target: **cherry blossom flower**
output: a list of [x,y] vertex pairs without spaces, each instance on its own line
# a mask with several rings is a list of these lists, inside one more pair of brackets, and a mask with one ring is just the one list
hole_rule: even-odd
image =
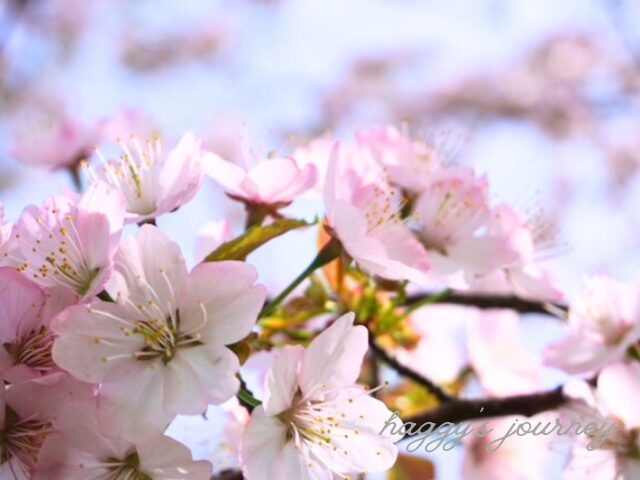
[[90,386],[76,381],[61,373],[45,378],[24,382],[7,387],[4,383],[0,383],[0,454],[2,458],[0,465],[0,478],[19,480],[31,479],[37,464],[39,451],[46,438],[54,429],[51,422],[67,402],[86,398],[90,393]]
[[560,301],[563,293],[558,289],[549,273],[541,269],[537,263],[545,258],[540,255],[550,255],[554,248],[557,248],[554,227],[539,213],[527,219],[520,215],[509,205],[501,205],[493,210],[488,226],[489,237],[492,241],[493,247],[485,253],[484,258],[493,260],[493,271],[488,267],[484,275],[480,272],[469,279],[474,289],[513,293],[519,296],[547,301]]
[[206,173],[223,188],[230,197],[253,205],[285,206],[292,202],[297,196],[311,188],[316,183],[318,174],[316,167],[311,164],[301,167],[295,159],[290,157],[278,158],[269,158],[255,162],[253,166],[246,165],[240,166],[225,160],[213,153],[207,153],[203,160]]
[[363,179],[355,172],[351,171],[346,174],[340,174],[339,148],[336,143],[329,163],[324,195],[328,226],[341,243],[346,251],[361,268],[374,275],[393,280],[409,280],[419,283],[426,283],[426,272],[431,268],[425,250],[399,218],[400,203],[397,199],[398,193],[381,179],[374,183],[363,183]]
[[88,176],[94,184],[102,182],[121,192],[125,198],[127,203],[125,219],[127,223],[142,222],[176,210],[193,198],[201,186],[203,175],[201,161],[200,143],[192,133],[186,133],[175,147],[165,154],[162,149],[161,139],[150,140],[143,146],[134,136],[128,145],[123,141],[119,142],[124,153],[120,160],[106,160],[100,151],[96,152],[102,163],[102,168],[98,169],[87,168]]
[[34,479],[39,480],[84,480],[88,478],[122,479],[145,478],[164,480],[196,479],[208,480],[211,475],[211,464],[204,461],[193,461],[187,447],[166,436],[160,435],[144,442],[134,443],[117,436],[107,436],[100,427],[97,402],[92,400],[72,402],[51,421],[57,432],[50,435],[42,446]]
[[128,138],[132,136],[139,138],[156,138],[160,133],[153,119],[142,112],[134,109],[123,109],[116,114],[103,120],[101,124],[101,136],[103,141],[115,142],[117,143],[119,139]]
[[502,396],[531,393],[541,388],[542,364],[532,352],[528,352],[520,337],[520,318],[516,313],[510,310],[488,310],[468,320],[468,329],[467,344],[470,362],[482,385],[491,395]]
[[77,201],[61,196],[48,198],[40,208],[33,206],[27,207],[22,214],[16,226],[16,243],[22,258],[19,270],[41,286],[49,287],[62,285],[70,288],[85,300],[101,292],[110,277],[123,223],[124,201],[117,192],[107,190],[104,186],[98,185],[91,189]]
[[226,241],[232,240],[233,236],[232,224],[227,219],[222,219],[224,220],[208,222],[200,229],[198,236],[196,247],[196,258],[202,260],[209,254]]
[[546,359],[548,364],[558,367],[572,374],[592,372],[601,368],[609,363],[623,359],[631,346],[640,340],[640,285],[637,280],[624,283],[605,277],[593,277],[588,280],[586,291],[571,302],[568,317],[568,336],[546,349]]
[[14,142],[11,152],[14,157],[24,163],[49,169],[75,168],[81,161],[89,156],[92,148],[99,141],[100,131],[98,123],[86,124],[73,117],[65,111],[65,106],[58,101],[46,98],[41,105],[31,109],[23,115],[15,125]]
[[[70,307],[53,321],[52,327],[59,337],[54,341],[53,356],[56,363],[82,381],[101,383],[101,414],[114,431],[128,439],[137,440],[161,433],[176,414],[202,414],[210,403],[223,403],[235,394],[239,386],[236,376],[239,366],[238,358],[225,346],[241,340],[250,333],[265,299],[264,287],[254,285],[258,274],[253,267],[245,263],[233,261],[203,263],[188,273],[178,246],[153,226],[145,225],[140,230],[138,240],[127,238],[123,240],[116,258],[117,275],[125,287],[115,294],[117,304],[96,300],[91,304]],[[137,398],[145,398],[145,408],[141,410]],[[133,399],[130,391],[140,392]]]
[[[361,183],[373,183],[387,177],[386,173],[376,160],[371,150],[365,145],[359,142],[352,142],[340,144],[340,154],[341,160],[338,165],[338,176],[350,176],[357,175]],[[313,165],[319,171],[318,180],[314,187],[310,189],[312,196],[322,197],[329,171],[328,166],[336,141],[329,136],[324,136],[313,139],[309,142],[296,148],[293,155],[300,166]]]
[[408,323],[414,333],[420,337],[417,343],[413,348],[397,348],[396,357],[402,364],[409,366],[417,372],[439,384],[445,384],[456,380],[467,364],[467,357],[461,337],[463,337],[467,323],[479,316],[477,309],[443,304],[423,307],[412,313],[408,319]]
[[342,316],[330,327],[314,339],[306,350],[299,346],[287,346],[280,352],[266,378],[264,403],[253,411],[244,435],[241,455],[245,477],[249,480],[274,478],[331,479],[335,474],[343,477],[350,473],[381,472],[391,467],[396,460],[397,450],[394,444],[402,436],[380,431],[392,414],[384,404],[368,395],[369,391],[356,383],[363,357],[368,347],[366,329],[361,326],[353,326],[354,314],[350,313]]
[[464,440],[465,454],[462,467],[462,479],[467,480],[544,480],[548,478],[545,467],[550,458],[549,453],[551,438],[538,435],[510,436],[496,449],[501,440],[509,431],[516,421],[526,421],[534,423],[553,421],[548,414],[543,414],[528,418],[510,416],[493,419],[486,422],[475,422],[471,424],[476,430]]
[[637,454],[640,444],[640,418],[637,406],[640,401],[640,364],[613,363],[605,367],[598,376],[596,389],[584,381],[571,383],[564,388],[565,395],[575,400],[564,408],[562,413],[568,420],[580,422],[583,426],[592,422],[601,427],[599,431],[584,431],[582,435],[574,435],[572,448],[563,478],[567,480],[576,480],[585,478],[630,480],[638,478],[640,474],[640,461]]
[[392,126],[365,129],[358,131],[356,135],[359,143],[364,147],[370,149],[374,158],[382,165],[389,176],[392,183],[415,192],[420,192],[428,185],[433,174],[441,168],[441,163],[434,150],[425,143],[411,138],[405,133]]
[[471,169],[463,168],[448,168],[435,175],[428,181],[416,203],[415,214],[420,228],[418,236],[429,253],[433,268],[433,274],[442,278],[460,272],[473,273],[490,271],[494,266],[495,258],[502,246],[485,234],[487,225],[491,214],[488,195],[488,183],[486,177],[477,177]]
[[67,290],[57,289],[53,292],[46,293],[44,290],[10,267],[2,267],[0,271],[0,315],[3,320],[0,330],[0,374],[5,381],[16,383],[61,371],[54,364],[51,353],[53,334],[49,328],[50,319],[67,306],[75,303],[75,297],[69,294]]

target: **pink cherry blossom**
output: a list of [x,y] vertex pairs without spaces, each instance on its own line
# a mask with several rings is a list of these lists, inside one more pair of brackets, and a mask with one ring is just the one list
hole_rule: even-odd
[[196,247],[196,258],[202,260],[209,254],[222,244],[232,239],[234,235],[231,223],[227,219],[222,219],[224,220],[208,222],[200,229],[198,236]]
[[478,376],[481,384],[491,395],[502,396],[530,393],[534,392],[542,387],[541,381],[542,367],[541,363],[533,352],[528,352],[521,338],[520,317],[514,312],[510,310],[487,310],[468,320],[468,339],[467,343],[471,365]]
[[191,133],[187,133],[169,152],[163,153],[161,139],[150,140],[143,146],[134,136],[128,144],[123,141],[119,142],[124,153],[120,160],[106,160],[98,150],[97,153],[102,162],[102,168],[86,169],[93,184],[104,183],[121,192],[126,200],[126,223],[143,222],[176,210],[193,198],[200,188],[203,175],[201,161],[200,141]]
[[597,370],[611,362],[623,359],[627,352],[628,348],[640,340],[640,283],[636,280],[624,283],[605,277],[594,277],[588,280],[586,291],[571,302],[568,317],[568,333],[567,337],[552,345],[546,351],[547,364],[561,368],[570,373],[585,373]]
[[[373,183],[387,178],[387,174],[376,160],[371,150],[359,142],[345,142],[340,145],[340,154],[341,160],[338,165],[338,176],[350,176],[357,175],[361,183]],[[293,155],[300,166],[307,166],[311,165],[318,169],[319,175],[318,181],[310,191],[315,196],[322,197],[329,171],[328,166],[336,141],[328,135],[312,139],[309,143],[296,148]]]
[[374,158],[382,165],[389,176],[391,182],[399,186],[413,191],[420,192],[428,186],[434,173],[441,167],[441,163],[433,148],[429,147],[426,143],[411,138],[405,133],[392,126],[386,126],[357,131],[357,138],[360,145],[370,150]]
[[51,422],[67,402],[86,398],[90,393],[90,386],[71,379],[63,373],[49,376],[49,377],[6,386],[4,382],[0,382],[0,454],[2,458],[0,465],[0,478],[18,480],[31,479],[37,464],[39,451],[48,434],[54,431]]
[[633,480],[640,474],[640,462],[636,453],[640,447],[640,416],[637,406],[640,399],[640,365],[636,363],[627,364],[621,363],[614,363],[605,367],[598,376],[596,388],[585,382],[576,382],[565,387],[565,394],[574,400],[565,408],[563,413],[567,420],[580,422],[584,425],[589,422],[594,422],[599,425],[607,425],[607,435],[598,437],[584,434],[575,436],[570,455],[563,477],[568,480],[576,480],[584,478]]
[[491,212],[489,204],[488,183],[486,177],[477,177],[472,170],[465,168],[448,168],[434,175],[426,183],[416,204],[415,213],[420,229],[418,235],[430,255],[433,266],[433,274],[442,278],[462,271],[468,274],[483,273],[493,268],[496,255],[501,247],[485,234]]
[[118,244],[123,223],[124,201],[118,192],[110,191],[99,185],[91,189],[77,201],[61,196],[48,198],[40,208],[33,206],[27,207],[22,214],[16,227],[16,243],[22,259],[19,269],[32,280],[44,287],[61,286],[69,287],[85,300],[102,291],[113,269],[113,260]]
[[123,109],[116,114],[103,120],[100,125],[101,131],[101,136],[103,141],[118,142],[119,139],[134,137],[146,139],[157,137],[160,133],[153,119],[143,112],[133,109]]
[[402,436],[380,431],[392,414],[383,403],[369,396],[365,388],[356,384],[363,357],[368,347],[366,328],[353,325],[354,313],[342,316],[330,327],[314,339],[306,350],[299,346],[287,346],[280,352],[266,378],[264,403],[253,411],[244,435],[241,455],[245,477],[249,480],[276,478],[328,479],[353,473],[386,471],[396,461],[397,449],[394,443]]
[[33,478],[37,480],[84,480],[88,478],[122,479],[143,478],[170,480],[188,480],[195,479],[208,480],[211,475],[211,464],[204,461],[193,461],[187,447],[166,436],[160,435],[145,441],[135,443],[118,436],[109,436],[104,433],[98,421],[98,406],[95,399],[70,403],[52,421],[57,432],[49,436],[42,446],[37,469]]
[[513,293],[520,296],[547,301],[561,301],[562,293],[555,284],[551,275],[538,265],[541,255],[547,255],[556,248],[554,227],[539,214],[528,220],[520,215],[509,205],[500,205],[494,209],[488,227],[490,241],[489,248],[483,255],[490,262],[484,273],[478,272],[475,277],[469,278],[474,289],[503,293]]
[[351,171],[340,175],[340,157],[338,145],[333,150],[329,164],[324,196],[327,213],[327,223],[346,251],[361,268],[374,275],[393,280],[409,280],[419,283],[426,283],[426,272],[431,268],[425,250],[398,217],[400,206],[397,190],[392,189],[382,178],[374,183],[363,183],[363,179],[355,172]]
[[550,458],[549,451],[553,440],[549,437],[529,435],[508,437],[496,450],[498,444],[516,421],[526,421],[534,423],[554,421],[550,414],[542,414],[529,418],[509,416],[500,418],[490,419],[486,422],[475,422],[471,424],[476,430],[465,439],[465,454],[462,469],[462,479],[467,480],[544,480],[548,478],[545,467]]
[[0,374],[5,381],[16,383],[60,371],[54,363],[51,354],[53,335],[49,328],[50,319],[67,306],[75,303],[75,298],[67,289],[47,292],[10,267],[2,267],[0,271],[0,316],[3,320],[0,326]]
[[423,307],[412,313],[408,320],[409,325],[419,337],[418,343],[411,349],[398,348],[396,352],[396,358],[402,363],[437,383],[444,384],[455,381],[468,363],[467,357],[463,343],[459,340],[464,334],[467,323],[479,316],[477,309],[443,304]]
[[11,152],[14,157],[24,163],[49,169],[75,168],[81,161],[89,156],[94,145],[100,140],[99,124],[86,124],[75,118],[65,111],[65,106],[56,100],[46,99],[43,103],[25,113],[15,125],[14,142]]
[[[264,287],[254,285],[258,273],[247,263],[229,261],[200,264],[189,273],[178,247],[154,226],[146,225],[140,229],[138,240],[125,238],[116,257],[116,271],[126,288],[113,294],[118,303],[95,301],[91,304],[71,307],[55,319],[52,328],[60,336],[54,341],[53,356],[56,363],[82,381],[101,383],[101,414],[110,427],[127,439],[137,440],[161,433],[176,414],[202,414],[210,403],[223,403],[235,394],[239,386],[236,376],[239,366],[238,358],[225,346],[241,340],[250,333],[265,299]],[[137,398],[145,398],[145,408],[141,409]],[[131,396],[133,390],[140,394]]]
[[238,165],[225,160],[211,152],[206,154],[203,160],[205,167],[205,172],[220,185],[229,196],[249,204],[270,205],[286,205],[293,201],[296,197],[309,189],[316,183],[318,174],[315,166],[310,164],[300,167],[296,160],[290,157],[278,158],[268,158],[255,162],[253,166],[247,165]]

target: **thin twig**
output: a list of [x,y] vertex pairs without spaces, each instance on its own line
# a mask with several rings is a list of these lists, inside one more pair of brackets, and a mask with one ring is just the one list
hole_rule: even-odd
[[[520,313],[536,313],[556,316],[553,311],[567,311],[566,305],[530,300],[526,300],[515,296],[509,295],[468,294],[461,292],[451,291],[446,295],[439,299],[438,304],[452,304],[476,307],[482,309],[492,309],[496,308],[510,309]],[[406,307],[421,302],[426,298],[434,297],[434,293],[424,293],[417,295],[410,295],[405,302]]]
[[211,477],[211,480],[242,480],[244,479],[243,475],[241,471],[231,470],[225,470]]
[[[482,399],[455,399],[425,413],[404,419],[405,423],[412,422],[419,426],[430,422],[439,425],[446,422],[455,423],[485,418],[518,415],[529,417],[546,411],[553,410],[563,405],[567,400],[561,386],[552,390],[531,394],[500,398]],[[413,436],[409,434],[407,437]]]

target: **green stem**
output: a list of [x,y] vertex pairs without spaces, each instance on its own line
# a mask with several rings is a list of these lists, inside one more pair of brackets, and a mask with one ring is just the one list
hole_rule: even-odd
[[257,204],[246,204],[246,213],[247,215],[245,223],[245,230],[248,230],[253,227],[262,225],[262,224],[269,213],[269,210],[265,206]]
[[439,292],[430,296],[425,297],[407,307],[404,313],[405,318],[418,309],[424,306],[429,305],[440,302],[448,297],[452,292],[451,288],[447,288]]
[[323,247],[318,253],[315,259],[295,278],[291,284],[287,287],[274,299],[266,306],[263,309],[260,315],[260,319],[272,314],[275,310],[298,285],[299,285],[316,270],[336,259],[340,254],[342,250],[340,241],[333,239]]

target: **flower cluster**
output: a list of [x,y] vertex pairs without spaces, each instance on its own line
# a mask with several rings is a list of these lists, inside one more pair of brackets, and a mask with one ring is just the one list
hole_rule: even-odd
[[[119,140],[121,157],[111,160],[98,149],[86,163],[85,190],[47,198],[41,206],[28,205],[14,223],[6,223],[0,205],[0,377],[0,470],[4,479],[206,479],[227,469],[239,470],[248,480],[275,478],[331,479],[401,468],[397,444],[404,435],[384,428],[396,409],[406,416],[450,401],[452,413],[471,376],[489,396],[528,395],[541,390],[543,363],[524,348],[519,315],[505,308],[481,311],[473,303],[502,298],[563,317],[562,294],[537,262],[555,243],[553,226],[538,213],[529,219],[507,204],[492,204],[488,179],[469,168],[445,161],[435,147],[392,126],[359,131],[350,142],[321,137],[295,149],[290,156],[257,158],[252,154],[242,167],[204,148],[190,132],[168,149],[161,138]],[[620,435],[607,444],[606,455],[631,478],[637,469],[636,431],[640,426],[631,402],[611,395],[607,385],[625,381],[636,399],[640,334],[640,311],[636,284],[595,277],[586,296],[573,299],[568,308],[568,335],[545,350],[545,363],[573,374],[599,375],[597,382],[581,383],[565,396],[568,402],[621,425]],[[247,215],[243,233],[229,218],[205,224],[198,242],[196,266],[189,268],[180,248],[156,223],[156,218],[174,213],[197,195],[207,176],[213,179],[232,200],[242,203]],[[293,230],[317,227],[319,249],[309,266],[277,296],[269,296],[248,256],[272,239]],[[520,451],[544,458],[546,445],[515,444],[491,461],[482,448],[487,439],[465,443],[464,478],[504,478],[500,468]],[[291,217],[290,204],[304,195],[322,206],[321,223]],[[381,360],[418,383],[385,382]]]

